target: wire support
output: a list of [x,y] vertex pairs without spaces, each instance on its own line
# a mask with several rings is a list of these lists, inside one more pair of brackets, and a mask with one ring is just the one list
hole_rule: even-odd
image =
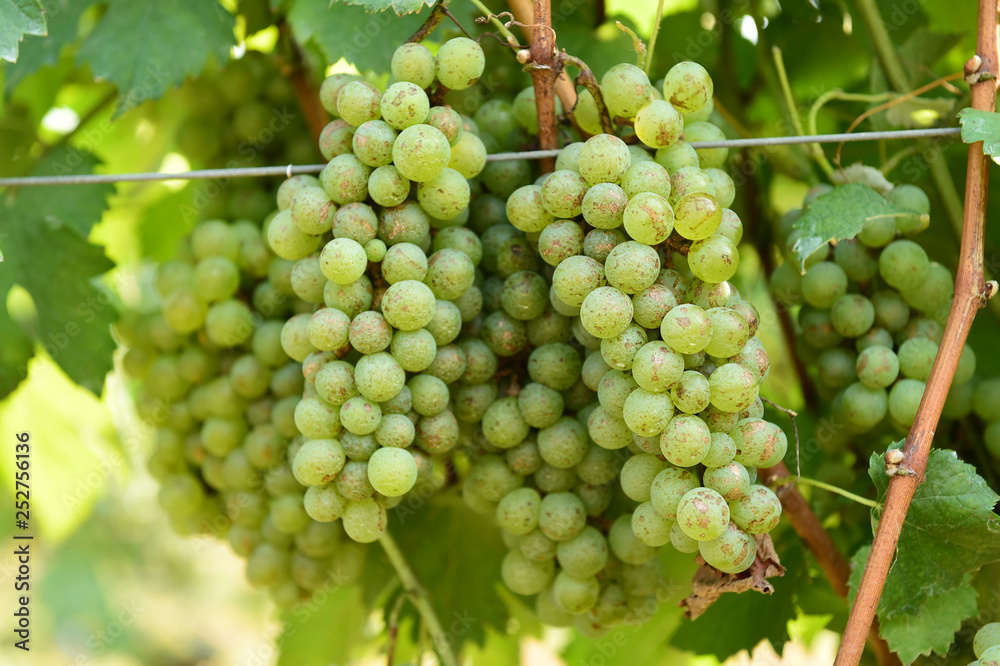
[[[102,174],[91,174],[0,178],[0,187],[18,187],[60,185],[101,184],[127,182],[216,179],[278,176],[289,177],[300,174],[316,174],[322,171],[327,164],[209,169],[174,173],[157,172]],[[689,143],[695,149],[724,148],[742,148],[819,143],[833,143],[912,139],[938,137],[958,137],[962,129],[955,127],[864,132],[780,137],[766,137]],[[487,155],[487,161],[507,161],[519,159],[540,159],[557,156],[561,149],[498,153]]]

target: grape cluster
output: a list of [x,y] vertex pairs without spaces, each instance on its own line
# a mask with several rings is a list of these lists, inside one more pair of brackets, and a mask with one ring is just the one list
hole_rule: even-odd
[[275,257],[268,248],[259,225],[248,221],[209,220],[201,222],[184,241],[176,259],[159,265],[154,286],[161,300],[156,312],[126,315],[116,332],[128,349],[121,361],[126,375],[140,381],[137,404],[140,416],[155,428],[154,450],[147,464],[151,475],[160,482],[159,499],[175,530],[182,534],[204,533],[227,538],[235,553],[247,559],[246,574],[252,585],[268,588],[274,601],[283,608],[294,604],[334,576],[340,585],[358,577],[365,557],[364,548],[344,540],[341,526],[312,520],[303,508],[303,489],[290,462],[303,444],[298,424],[302,419],[301,398],[304,386],[302,364],[286,355],[281,342],[285,318],[312,307],[295,294],[301,287],[292,262]]
[[[902,434],[910,431],[940,344],[954,292],[954,279],[948,268],[929,259],[925,250],[912,238],[928,225],[929,202],[926,195],[914,185],[900,184],[887,195],[890,202],[914,212],[905,215],[876,217],[868,221],[857,237],[822,246],[806,258],[804,275],[791,257],[774,272],[773,289],[776,297],[788,306],[802,304],[798,313],[803,355],[816,367],[821,395],[832,402],[834,410],[856,432],[868,432],[886,425]],[[976,381],[976,356],[970,345],[964,345],[943,413],[948,418],[963,418],[975,410],[985,421],[1000,419],[1000,392],[997,380]],[[791,227],[812,201],[830,189],[822,186],[811,191],[802,210],[791,211],[781,222],[789,254],[800,232]]]

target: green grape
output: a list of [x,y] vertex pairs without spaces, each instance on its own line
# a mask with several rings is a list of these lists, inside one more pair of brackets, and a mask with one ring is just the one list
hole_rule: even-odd
[[253,316],[249,308],[242,302],[234,299],[230,299],[211,306],[206,314],[204,328],[206,336],[214,345],[224,348],[239,346],[251,338],[254,330]]
[[444,248],[432,254],[428,261],[428,268],[424,283],[429,286],[435,297],[450,300],[460,296],[473,284],[475,267],[467,254],[459,250]]
[[649,547],[658,548],[670,542],[670,538],[673,521],[661,517],[656,511],[652,503],[647,501],[636,508],[631,517],[631,529],[638,540]]
[[[221,220],[207,220],[199,223],[191,233],[191,249],[196,260],[201,260],[210,256],[222,256],[234,261],[239,258],[239,238],[233,227]],[[299,188],[317,184],[312,176],[296,176],[283,183],[284,191],[279,191],[279,206],[284,203],[282,210],[287,209],[291,202],[292,198]]]
[[427,248],[423,247],[423,243],[429,237],[430,219],[427,214],[417,202],[409,201],[393,208],[383,209],[380,220],[379,229],[379,237],[389,246],[404,242],[410,242],[422,247],[426,253]]
[[837,333],[845,337],[854,338],[861,336],[872,327],[875,321],[875,308],[870,300],[859,294],[846,294],[841,296],[833,303],[830,315],[832,324]]
[[428,286],[415,280],[404,280],[390,286],[384,294],[381,303],[383,317],[395,328],[405,331],[413,331],[422,327],[431,321],[434,315],[434,307],[435,299],[434,294]]
[[321,133],[319,140],[319,149],[325,160],[329,160],[339,155],[351,153],[354,129],[346,120],[336,119],[325,126]]
[[940,345],[943,335],[943,327],[939,323],[928,319],[915,317],[908,322],[903,329],[897,336],[897,342],[900,342],[917,337],[921,337],[931,340]]
[[600,531],[593,527],[587,526],[576,536],[571,539],[556,543],[556,555],[560,568],[568,574],[577,578],[585,578],[597,575],[603,570],[607,562],[609,554],[608,542]]
[[612,552],[618,559],[627,564],[640,565],[653,559],[656,555],[657,550],[639,540],[632,529],[632,516],[627,513],[618,517],[612,524],[608,534],[608,542]]
[[666,198],[659,194],[651,192],[642,192],[637,194],[630,200],[625,208],[623,218],[625,229],[633,239],[647,245],[655,245],[661,243],[667,239],[674,228],[674,212]]
[[736,363],[728,363],[716,369],[709,378],[711,403],[715,407],[724,411],[741,411],[748,408],[757,398],[758,392],[756,379],[751,371]]
[[[368,195],[367,184],[372,169],[352,154],[344,154],[333,158],[327,165],[320,174],[320,180],[325,191],[332,201],[341,205],[349,203],[363,202]],[[268,230],[269,243],[270,237],[273,220]]]
[[579,616],[585,613],[596,605],[600,596],[600,584],[596,577],[577,578],[565,571],[560,571],[556,576],[552,588],[552,593],[556,606],[567,614]]
[[893,420],[904,428],[909,428],[914,420],[924,393],[925,383],[915,379],[905,378],[898,381],[889,392],[888,403],[888,411]]
[[996,622],[992,622],[981,626],[976,633],[973,640],[973,649],[977,658],[981,658],[985,651],[996,646],[1000,645],[1000,623]]
[[498,392],[494,384],[478,384],[473,386],[463,385],[454,390],[452,410],[456,419],[463,422],[474,423],[481,421],[483,415],[489,406],[496,400]]
[[302,496],[296,493],[272,499],[269,516],[272,523],[277,530],[285,534],[295,534],[303,530],[309,524],[310,518],[304,509]]
[[[733,438],[725,432],[717,432],[713,431],[711,434],[711,447],[708,453],[702,461],[702,463],[706,468],[721,467],[727,464],[733,460],[737,452],[736,444]],[[711,431],[711,421],[708,422]]]
[[[206,302],[197,296],[193,289],[183,288],[172,292],[164,299],[162,307],[163,318],[173,331],[183,334],[194,332],[203,326],[208,312],[208,306]],[[208,261],[216,259],[229,262],[221,257],[209,257],[202,261]]]
[[504,161],[488,162],[481,173],[481,181],[491,193],[506,199],[514,190],[531,182],[531,171],[528,162],[524,160],[508,160]]
[[651,148],[658,149],[667,147],[679,139],[684,128],[684,122],[679,111],[668,101],[654,100],[639,110],[635,117],[634,126],[636,134],[643,143]]
[[353,240],[346,238],[335,238],[325,245],[320,256],[320,268],[327,279],[340,285],[348,285],[359,279],[367,268],[367,256],[362,245]]
[[481,332],[482,340],[496,355],[506,357],[518,353],[527,343],[527,333],[523,323],[510,317],[503,310],[491,314],[483,322]]
[[[724,141],[726,138],[724,132],[714,124],[707,122],[697,122],[684,125],[684,140],[692,143]],[[723,166],[728,155],[728,148],[696,148],[701,168],[718,168]]]
[[204,421],[200,432],[201,442],[207,452],[218,457],[222,457],[238,447],[243,442],[247,432],[246,423],[241,419],[234,419],[211,417]]
[[445,135],[435,128],[425,124],[417,124],[405,128],[399,134],[393,146],[393,163],[402,175],[412,181],[421,182],[431,181],[436,178],[446,169],[451,157],[451,147]]
[[633,315],[634,321],[644,328],[655,330],[659,329],[666,314],[677,305],[677,300],[672,291],[661,284],[655,283],[653,285],[633,296]]
[[716,283],[728,280],[734,276],[739,264],[739,254],[735,244],[729,239],[723,236],[715,235],[703,240],[696,241],[692,243],[688,257],[689,268],[696,277],[707,282],[712,282]]
[[659,516],[671,521],[677,517],[677,511],[680,500],[690,491],[700,486],[697,476],[690,470],[669,466],[654,477],[650,490],[650,501]]
[[623,419],[633,433],[646,437],[652,437],[664,431],[674,414],[674,408],[668,393],[653,393],[641,388],[637,388],[629,394],[622,408]]
[[656,161],[647,161],[632,165],[621,179],[621,187],[629,201],[643,193],[650,193],[668,199],[671,192],[671,184],[669,172]]
[[639,68],[633,65],[621,63],[610,68],[602,78],[600,87],[609,112],[612,116],[621,116],[625,118],[633,118],[644,107],[652,101],[653,89],[646,74]]
[[364,245],[376,238],[378,219],[372,207],[362,203],[355,202],[346,204],[335,212],[333,224],[333,232],[334,238],[355,240],[359,245]]
[[548,174],[542,186],[540,195],[543,206],[551,215],[557,218],[572,218],[581,215],[584,198],[588,190],[587,181],[575,171],[563,170]]
[[711,449],[711,434],[706,423],[695,415],[678,414],[671,419],[661,434],[660,444],[661,452],[668,462],[678,467],[689,467],[700,463]]
[[749,475],[746,468],[739,462],[734,461],[725,465],[706,469],[703,479],[703,485],[707,488],[714,490],[724,497],[728,501],[733,501],[744,495],[748,490],[750,483]]
[[904,341],[899,347],[897,352],[899,372],[905,377],[925,382],[928,378],[938,351],[938,345],[933,341],[926,338],[917,337]]
[[977,663],[980,666],[1000,666],[1000,646],[992,646],[985,649],[982,653]]
[[385,350],[390,344],[393,334],[391,327],[380,313],[373,311],[367,311],[358,314],[351,322],[349,328],[349,339],[352,346],[363,354],[372,354]]
[[698,542],[699,552],[706,563],[725,573],[733,574],[743,572],[752,565],[756,557],[756,543],[753,537],[742,531],[735,523],[730,522],[723,534],[713,540]]
[[615,136],[606,134],[597,134],[586,141],[580,151],[579,160],[579,172],[591,186],[601,183],[618,183],[631,165],[631,157],[627,146],[622,140]]
[[542,562],[530,560],[518,550],[511,550],[504,557],[501,566],[501,578],[505,586],[514,593],[528,596],[538,594],[545,590],[554,577],[554,565],[551,560]]
[[583,248],[584,254],[588,257],[593,259],[602,265],[613,248],[625,241],[625,236],[618,230],[609,230],[593,229],[585,235]]
[[587,433],[583,426],[571,417],[561,417],[552,426],[543,428],[539,431],[537,445],[539,453],[544,462],[559,469],[566,469],[574,467],[583,460],[587,453],[588,448]]
[[525,422],[518,407],[517,397],[504,397],[490,405],[483,416],[482,425],[483,435],[489,443],[499,448],[508,449],[520,444],[527,436],[531,427]]
[[868,347],[878,345],[892,348],[893,344],[893,340],[892,336],[886,329],[882,328],[874,327],[866,333],[858,338],[856,342],[856,348],[859,353]]
[[[591,226],[601,229],[615,229],[623,224],[623,214],[630,199],[622,188],[612,183],[599,183],[586,190],[582,200],[582,213],[584,218]],[[564,217],[572,217],[571,214]]]
[[333,216],[337,208],[329,198],[322,187],[305,187],[298,191],[292,200],[290,208],[292,219],[295,224],[304,234],[321,234],[332,229]]
[[668,464],[660,460],[657,456],[643,453],[635,455],[628,459],[622,467],[620,474],[620,482],[622,490],[626,496],[637,502],[648,502],[651,498],[651,487],[655,478],[664,470],[668,468]]
[[545,309],[547,302],[548,286],[545,280],[539,274],[529,271],[520,271],[506,278],[501,293],[501,304],[504,310],[513,318],[524,321],[532,320],[540,316]]
[[322,82],[319,93],[321,103],[327,112],[335,116],[337,115],[337,99],[340,92],[347,83],[358,80],[360,77],[356,75],[345,73],[337,73],[328,77]]
[[730,208],[724,208],[722,219],[719,226],[714,235],[724,237],[728,239],[737,246],[741,242],[743,235],[743,226],[739,217]]
[[771,531],[778,523],[781,513],[781,504],[775,493],[765,486],[757,485],[751,485],[746,494],[730,505],[730,513],[733,523],[750,534],[764,534]]
[[743,315],[733,310],[722,307],[710,308],[706,313],[712,325],[712,336],[704,351],[710,356],[725,358],[735,355],[743,349],[750,337],[749,327]]
[[416,84],[419,88],[426,89],[432,85],[435,74],[435,58],[428,49],[421,44],[412,42],[408,42],[399,46],[393,54],[390,66],[393,80],[406,81]]
[[714,196],[701,192],[695,192],[686,195],[679,199],[674,206],[674,228],[680,236],[689,240],[700,240],[710,237],[719,227],[722,220],[722,207]]
[[470,132],[463,132],[456,142],[451,148],[448,166],[457,171],[467,178],[473,178],[479,175],[486,165],[487,150],[480,138]]
[[473,85],[482,74],[485,66],[485,57],[481,47],[474,40],[463,37],[449,39],[439,49],[436,60],[436,76],[443,86],[451,90],[463,90]]
[[925,278],[917,287],[901,290],[901,295],[908,305],[915,310],[931,314],[948,307],[954,294],[954,281],[949,269],[936,262],[930,262],[927,267]]
[[530,440],[526,440],[519,445],[507,450],[506,457],[506,461],[511,470],[522,476],[533,474],[539,470],[543,463],[537,447],[536,443]]
[[437,377],[425,374],[415,375],[410,379],[408,385],[410,389],[413,410],[423,416],[434,416],[444,411],[447,406],[449,398],[449,392],[447,384]]
[[312,253],[320,243],[320,237],[303,233],[294,223],[291,212],[286,210],[281,212],[274,216],[267,228],[267,238],[268,246],[281,258],[294,261],[305,257]]
[[886,391],[880,388],[873,388],[859,382],[856,382],[847,388],[843,394],[842,407],[845,417],[849,423],[863,430],[870,429],[879,423],[885,416],[888,410],[888,397]]
[[[296,296],[307,302],[317,304],[323,302],[323,293],[327,280],[322,273],[318,256],[314,255],[297,261],[291,271],[291,284]],[[255,308],[257,304],[255,300]]]
[[373,402],[383,402],[392,398],[399,393],[405,382],[405,372],[393,356],[384,352],[378,352],[363,357],[357,361],[355,368],[355,380],[356,386],[361,395]]
[[517,127],[517,122],[513,115],[513,110],[510,103],[502,99],[491,99],[482,103],[475,112],[473,117],[476,124],[480,129],[480,136],[489,136],[497,142],[503,142],[509,136],[515,132]]
[[617,335],[626,329],[632,320],[633,312],[632,300],[625,294],[617,288],[608,286],[595,289],[589,293],[583,301],[580,313],[580,318],[583,325],[590,334],[600,338],[609,338]]
[[694,553],[699,552],[700,542],[688,536],[681,528],[679,524],[675,522],[672,526],[670,532],[670,541],[674,548],[683,553]]
[[895,218],[896,225],[900,232],[907,234],[914,234],[928,227],[929,221],[930,204],[927,196],[919,187],[909,184],[901,184],[896,186],[888,196],[889,201],[899,206],[913,210],[918,214],[899,216]]
[[249,583],[257,588],[280,582],[284,575],[288,565],[288,554],[282,550],[269,543],[265,542],[256,546],[247,558],[245,575]]
[[448,384],[455,382],[462,376],[465,371],[467,363],[464,352],[456,345],[446,345],[438,348],[435,358],[424,372],[441,379]]
[[606,284],[604,268],[600,263],[588,257],[582,256],[572,256],[560,263],[556,268],[552,278],[552,283],[555,294],[564,303],[572,307],[580,307],[588,293]]
[[374,438],[382,447],[408,448],[413,442],[415,437],[415,428],[413,422],[406,414],[386,414],[383,408],[383,415],[378,428],[374,434]]
[[807,270],[802,279],[801,287],[804,300],[811,306],[821,309],[830,308],[842,296],[846,293],[848,280],[845,272],[839,265],[833,262],[826,261],[815,264]]
[[[616,369],[608,369],[598,382],[597,392],[600,404],[608,414],[621,418],[623,405],[627,397],[637,386],[636,380],[629,374]],[[607,364],[602,360],[602,367],[608,368]],[[600,354],[594,354],[593,356],[600,358]]]
[[542,187],[538,185],[526,185],[515,190],[508,199],[506,205],[506,212],[509,221],[516,229],[527,232],[541,231],[554,221],[554,216],[544,207],[542,199]]
[[639,386],[648,391],[656,393],[665,392],[681,379],[684,371],[684,358],[662,341],[652,341],[642,346],[634,356],[632,368],[632,377]]
[[781,303],[789,307],[800,303],[802,299],[801,286],[801,277],[791,261],[786,261],[776,268],[771,277],[771,290],[775,298]]
[[369,481],[376,492],[388,497],[397,497],[403,495],[411,489],[416,481],[417,475],[417,465],[409,451],[402,448],[384,447],[375,451],[370,458],[367,469]]
[[854,282],[865,283],[871,280],[878,272],[878,263],[858,240],[852,238],[839,240],[834,251],[834,260],[845,272],[848,278]]
[[[584,484],[596,487],[603,487],[609,485],[618,478],[622,466],[618,457],[614,452],[592,445],[587,448],[586,456],[574,468],[579,478]],[[588,514],[591,515],[591,508],[588,504]],[[585,502],[587,504],[586,498],[581,497]],[[587,436],[583,430],[584,438]]]
[[584,234],[579,224],[570,220],[561,220],[548,224],[541,232],[539,238],[539,254],[546,263],[553,266],[557,266],[564,260],[572,256],[580,254],[583,250]]
[[664,316],[660,330],[663,340],[670,348],[679,353],[690,354],[701,351],[708,345],[712,338],[712,322],[707,313],[701,308],[695,305],[685,303],[673,308]]
[[348,461],[335,481],[335,486],[338,493],[349,501],[356,501],[365,499],[372,496],[375,492],[368,478],[367,469],[367,462]]
[[347,83],[340,89],[337,98],[337,113],[346,121],[356,128],[365,122],[380,118],[380,106],[381,94],[375,86],[365,81],[355,80]]
[[[397,133],[391,124],[383,120],[371,120],[364,123],[355,130],[352,139],[352,147],[354,155],[364,164],[370,167],[379,167],[389,165],[392,161],[392,146],[395,140]],[[383,97],[382,105],[384,110],[386,103],[386,97]],[[295,212],[294,201],[293,199],[293,217]],[[396,84],[400,85],[413,85],[411,84]]]
[[799,312],[799,323],[802,330],[802,337],[813,349],[822,350],[838,346],[844,340],[833,327],[830,310],[817,310],[805,305]]
[[685,370],[678,381],[670,387],[669,392],[671,401],[678,411],[687,414],[697,414],[709,407],[711,394],[709,381],[702,373],[692,370]]
[[730,509],[724,498],[717,492],[708,488],[699,487],[689,491],[680,499],[677,509],[677,523],[682,531],[689,537],[698,541],[710,541],[719,537],[725,532],[730,518]]
[[671,186],[671,192],[668,198],[671,204],[675,205],[684,197],[690,194],[700,193],[710,195],[714,197],[715,193],[714,181],[709,173],[695,165],[678,169],[670,174]]
[[882,278],[891,286],[901,291],[910,290],[920,287],[927,275],[929,262],[926,252],[915,242],[907,240],[898,240],[888,244],[882,251],[879,258],[879,272]]
[[662,166],[671,174],[685,167],[699,167],[699,157],[694,148],[684,141],[678,141],[673,144],[665,148],[658,149],[655,156],[655,161]]
[[849,350],[837,347],[823,351],[816,360],[816,364],[820,381],[822,385],[836,389],[842,389],[854,382],[858,377],[856,368],[857,356]]
[[588,419],[588,431],[592,440],[600,447],[610,450],[615,450],[627,447],[632,440],[632,434],[624,420],[608,413],[603,407],[599,406],[592,411]]
[[449,143],[453,148],[460,139],[463,132],[463,123],[461,115],[456,112],[449,106],[436,106],[430,108],[426,123],[440,130],[446,137],[449,141]]
[[[414,125],[425,123],[428,118],[430,107],[428,98],[422,87],[410,82],[401,81],[388,86],[380,100],[380,113],[385,122],[394,130],[403,130]],[[359,127],[355,134],[355,142],[362,129]],[[382,161],[378,164],[371,164],[371,166],[380,166],[389,162]],[[355,153],[357,154],[357,144],[355,143]]]
[[370,543],[376,541],[385,530],[387,525],[387,515],[385,509],[372,498],[367,498],[357,501],[352,501],[348,503],[343,514],[342,519],[345,532],[353,540],[360,543]]
[[553,467],[544,463],[534,475],[534,481],[540,491],[548,493],[566,492],[573,489],[578,480],[576,473],[571,469],[561,469]]
[[307,333],[309,343],[315,348],[321,350],[339,350],[348,343],[349,336],[350,318],[339,310],[332,308],[320,308],[308,320]]
[[[654,249],[647,245],[632,241],[626,241],[615,246],[607,256],[604,267],[606,279],[610,285],[627,294],[636,294],[646,289],[654,283],[660,273],[660,260]],[[631,301],[628,308],[631,312]]]
[[734,203],[736,193],[735,184],[729,174],[723,170],[718,168],[709,167],[704,169],[705,173],[709,175],[713,183],[716,198],[724,208],[724,217],[727,210],[735,216],[728,208]]
[[581,533],[586,525],[586,513],[580,499],[574,494],[567,492],[548,493],[541,501],[538,523],[539,529],[546,537],[555,542],[560,542],[569,540]]
[[630,324],[624,331],[613,337],[600,340],[600,348],[602,356],[608,365],[619,370],[628,370],[632,369],[635,357],[638,352],[648,341],[648,336],[645,330],[634,324]]
[[442,455],[453,449],[458,443],[460,433],[457,421],[451,411],[443,411],[437,415],[420,418],[417,424],[415,442],[421,449],[431,455]]
[[663,97],[680,111],[684,113],[695,113],[711,103],[714,92],[713,82],[707,71],[699,64],[689,61],[684,61],[672,66],[664,78],[663,87]]
[[468,339],[461,342],[460,346],[466,355],[467,361],[466,370],[462,378],[466,383],[475,384],[486,382],[493,378],[498,366],[498,360],[496,356],[482,341],[474,339]]
[[532,352],[529,358],[527,366],[528,372],[533,381],[538,382],[558,391],[569,389],[579,379],[582,365],[577,351],[567,344],[563,343],[550,343],[539,347]]

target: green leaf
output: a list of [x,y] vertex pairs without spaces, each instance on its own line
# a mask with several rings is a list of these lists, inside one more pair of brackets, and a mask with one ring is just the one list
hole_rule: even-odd
[[15,62],[18,57],[19,44],[25,35],[46,35],[46,22],[42,5],[38,0],[0,0],[0,59]]
[[[984,565],[1000,560],[1000,517],[992,510],[999,497],[976,472],[974,467],[960,461],[954,451],[937,449],[931,452],[924,482],[917,488],[901,533],[895,559],[890,569],[877,611],[883,637],[906,664],[932,651],[945,654],[962,622],[977,614],[976,593],[970,583],[973,575]],[[884,501],[889,479],[885,474],[883,455],[872,454],[869,472],[878,490],[880,503]],[[852,598],[859,584],[867,552],[863,550],[854,556],[855,569],[851,578]],[[882,505],[872,511],[873,530],[877,526]]]
[[[111,368],[115,344],[110,334],[110,325],[116,318],[110,295],[94,286],[92,280],[114,267],[101,248],[87,242],[86,237],[105,209],[107,196],[114,190],[111,185],[67,186],[22,189],[3,213],[0,231],[6,252],[2,270],[5,274],[3,299],[11,283],[20,284],[31,296],[38,314],[38,339],[53,358],[73,381],[96,394],[101,392],[105,376]],[[90,173],[98,161],[91,155],[63,146],[52,151],[32,174]],[[3,374],[8,377],[21,370],[4,367]],[[10,328],[9,318],[4,311],[5,327]],[[2,388],[10,389],[8,380]]]
[[367,614],[361,601],[359,587],[351,585],[319,588],[310,599],[297,605],[283,614],[284,627],[277,641],[280,652],[279,666],[323,666],[333,663],[351,663],[351,649],[356,643],[352,638],[363,640],[362,631]]
[[432,7],[435,3],[435,0],[341,0],[345,5],[358,6],[363,7],[367,13],[376,13],[391,9],[395,12],[397,16],[403,16],[414,12],[418,12],[422,10],[424,6]]
[[993,161],[1000,164],[1000,115],[996,112],[988,112],[969,108],[961,110],[957,115],[962,126],[961,135],[963,142],[969,144],[981,141],[983,142],[982,148],[985,155],[990,156]]
[[77,55],[78,64],[89,63],[96,79],[108,79],[119,88],[119,97],[114,118],[148,99],[158,98],[172,85],[180,84],[187,76],[200,73],[211,55],[219,63],[225,62],[234,43],[233,27],[234,19],[217,0],[177,0],[169,3],[156,0],[114,0],[106,13],[81,45]]
[[914,213],[906,209],[892,204],[869,186],[859,183],[849,183],[819,197],[811,203],[806,211],[793,226],[802,233],[793,248],[799,259],[800,270],[804,270],[805,261],[812,252],[831,240],[850,238],[858,234],[868,220],[884,216],[896,216]]
[[5,68],[4,89],[9,94],[19,82],[42,67],[57,64],[62,47],[75,41],[77,37],[79,18],[84,11],[94,4],[95,0],[42,0],[47,20],[47,35],[43,37],[25,37],[17,62]]
[[331,64],[343,58],[361,70],[388,71],[393,50],[383,45],[402,43],[422,25],[425,17],[415,14],[401,18],[388,13],[367,14],[362,7],[340,6],[333,10],[329,9],[329,0],[291,0],[287,18],[297,42],[314,44]]

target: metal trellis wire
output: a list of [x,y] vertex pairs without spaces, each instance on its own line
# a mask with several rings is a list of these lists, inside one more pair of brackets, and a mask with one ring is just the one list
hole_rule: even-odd
[[[0,187],[16,187],[58,185],[93,184],[125,182],[208,179],[242,177],[292,176],[299,174],[313,174],[321,172],[326,164],[259,167],[208,169],[174,173],[154,172],[106,174],[91,174],[0,178]],[[690,142],[691,147],[698,149],[719,148],[740,148],[819,143],[833,143],[912,139],[938,137],[952,137],[960,135],[961,129],[957,127],[812,135],[806,136],[768,137],[698,142]],[[520,159],[538,159],[557,156],[561,149],[498,153],[487,155],[487,161],[506,161]]]

